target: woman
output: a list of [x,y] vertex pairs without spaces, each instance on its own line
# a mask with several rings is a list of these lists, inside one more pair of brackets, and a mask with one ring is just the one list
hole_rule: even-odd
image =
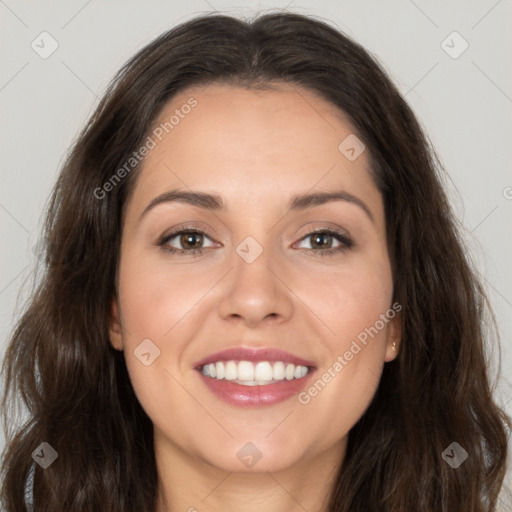
[[324,23],[304,16],[286,13],[260,16],[251,23],[220,15],[203,16],[176,27],[141,50],[118,74],[69,156],[52,195],[46,223],[46,273],[12,336],[4,366],[7,382],[5,407],[21,392],[31,419],[9,442],[4,463],[3,505],[8,512],[26,510],[24,494],[28,488],[34,511],[308,510],[313,511],[493,511],[505,472],[509,420],[492,399],[484,348],[485,296],[466,257],[438,175],[439,165],[416,119],[387,76],[363,48]]

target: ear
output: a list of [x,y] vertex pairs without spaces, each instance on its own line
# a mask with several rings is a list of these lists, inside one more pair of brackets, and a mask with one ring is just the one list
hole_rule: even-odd
[[117,302],[117,298],[114,296],[111,301],[111,304],[109,314],[109,331],[110,341],[113,347],[118,350],[123,351],[122,332],[122,327],[119,312],[119,308]]
[[387,338],[386,345],[385,362],[389,362],[394,360],[399,353],[402,335],[402,321],[401,314],[397,312],[393,318],[389,322],[387,330]]

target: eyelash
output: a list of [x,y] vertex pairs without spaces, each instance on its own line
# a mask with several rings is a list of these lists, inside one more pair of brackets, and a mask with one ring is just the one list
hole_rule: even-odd
[[[315,234],[327,234],[332,236],[342,244],[334,249],[328,249],[324,250],[318,249],[298,249],[305,254],[315,253],[313,255],[322,257],[344,252],[350,249],[354,246],[354,242],[344,233],[331,228],[320,228],[310,232],[300,239],[301,241]],[[196,228],[189,228],[185,227],[167,235],[163,236],[157,244],[161,249],[170,254],[176,254],[199,255],[203,253],[205,248],[188,250],[184,249],[178,249],[165,245],[171,240],[177,236],[183,234],[198,234],[210,238],[204,231]]]

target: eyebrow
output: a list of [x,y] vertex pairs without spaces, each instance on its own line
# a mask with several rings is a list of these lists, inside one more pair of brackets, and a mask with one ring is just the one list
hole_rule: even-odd
[[[227,207],[220,195],[201,192],[192,192],[176,189],[164,193],[154,198],[145,208],[140,217],[139,221],[152,209],[161,204],[173,202],[183,203],[213,211],[226,210]],[[294,211],[301,210],[335,201],[345,201],[359,206],[366,214],[372,222],[375,222],[374,218],[366,203],[357,197],[345,191],[341,190],[340,191],[306,194],[300,194],[291,198],[288,208],[289,211]]]

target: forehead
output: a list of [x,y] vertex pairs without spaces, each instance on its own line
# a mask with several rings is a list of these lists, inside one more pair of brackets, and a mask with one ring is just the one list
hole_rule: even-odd
[[228,205],[235,200],[241,205],[259,199],[263,205],[273,198],[280,202],[292,195],[310,190],[321,191],[343,188],[352,193],[365,196],[368,202],[380,201],[380,197],[369,171],[369,160],[364,151],[356,160],[350,160],[343,151],[343,142],[357,136],[343,112],[310,90],[292,84],[276,84],[276,89],[256,90],[223,84],[212,84],[205,87],[193,87],[179,93],[167,103],[153,124],[150,134],[156,144],[145,158],[134,195],[136,201],[149,201],[154,195],[176,187],[226,194]]
[[[207,144],[209,149],[215,149],[215,155],[246,161],[272,153],[273,158],[288,157],[305,158],[309,161],[317,159],[319,151],[337,152],[340,136],[348,135],[354,131],[345,115],[337,108],[311,91],[291,84],[279,83],[266,90],[251,89],[223,84],[212,84],[205,87],[190,88],[173,98],[164,108],[154,125],[165,129],[165,123],[173,117],[176,125],[163,135],[168,143],[167,148],[180,146],[188,148],[195,143]],[[187,114],[181,114],[179,121],[175,114],[179,114],[191,100],[198,104]],[[195,157],[208,159],[208,152],[200,151]],[[156,150],[152,155],[156,159],[161,152]]]

